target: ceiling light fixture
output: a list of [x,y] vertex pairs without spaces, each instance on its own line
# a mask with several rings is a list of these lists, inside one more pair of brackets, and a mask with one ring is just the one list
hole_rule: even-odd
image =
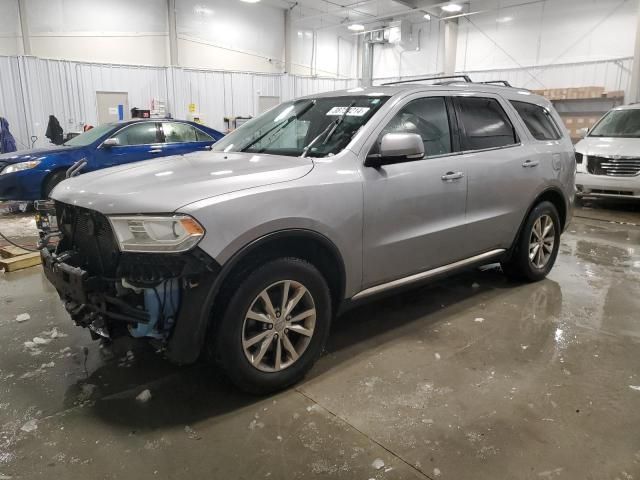
[[424,19],[429,20],[431,20],[431,15],[429,14],[424,14]]
[[496,22],[501,23],[505,23],[509,22],[513,20],[513,17],[506,16],[508,17],[504,17],[498,18],[497,17]]
[[241,0],[242,2],[249,3],[257,3],[261,0]]
[[347,27],[347,28],[352,31],[362,31],[365,29],[364,25],[358,24],[352,24]]
[[447,12],[452,13],[460,12],[462,10],[462,6],[457,4],[451,3],[452,4],[448,4],[441,7],[443,11]]

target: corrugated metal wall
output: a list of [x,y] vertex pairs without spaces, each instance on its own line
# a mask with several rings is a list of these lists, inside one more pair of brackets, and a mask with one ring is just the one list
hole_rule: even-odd
[[[49,141],[44,137],[49,114],[55,115],[66,131],[78,131],[84,123],[97,124],[96,91],[116,91],[129,92],[129,107],[149,108],[151,99],[158,98],[167,101],[168,110],[177,118],[187,118],[189,104],[193,103],[208,125],[222,130],[224,116],[250,116],[258,114],[258,96],[276,96],[282,101],[321,92],[357,87],[358,80],[308,77],[283,74],[266,74],[216,71],[176,68],[112,65],[41,59],[33,57],[12,57],[0,56],[0,115],[8,119],[20,149],[28,148],[31,144],[31,136],[38,136],[36,146],[46,145]],[[589,86],[603,86],[608,90],[629,90],[632,62],[631,57],[613,60],[501,70],[469,72],[474,80],[506,79],[514,85],[529,88],[555,88]],[[398,78],[376,79],[375,84]]]
[[305,95],[355,86],[357,81],[292,76],[288,75],[216,71],[192,69],[100,64],[41,59],[33,57],[0,57],[0,115],[8,119],[21,149],[30,147],[32,136],[37,136],[36,146],[48,145],[45,133],[49,115],[56,115],[65,131],[79,131],[84,123],[97,125],[96,91],[128,92],[130,107],[149,108],[151,99],[158,98],[167,102],[168,110],[177,118],[187,118],[189,104],[193,103],[208,125],[223,130],[225,116],[253,116],[258,114],[258,96],[276,96],[283,101]]

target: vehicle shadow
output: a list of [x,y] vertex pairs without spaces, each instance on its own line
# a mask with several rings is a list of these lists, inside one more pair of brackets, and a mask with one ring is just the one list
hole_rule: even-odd
[[[203,419],[217,417],[246,407],[265,399],[240,392],[208,364],[202,363],[188,367],[177,367],[171,365],[145,345],[139,346],[135,349],[135,361],[126,366],[126,356],[120,356],[128,346],[115,355],[116,360],[106,362],[67,390],[65,401],[67,405],[76,404],[91,384],[92,412],[103,421],[133,429],[151,429],[176,425],[186,425]],[[311,380],[354,360],[359,354],[377,346],[400,339],[407,334],[407,329],[424,331],[429,336],[437,335],[432,327],[444,322],[458,310],[479,302],[478,295],[485,302],[512,290],[526,288],[507,281],[498,269],[470,271],[427,286],[420,287],[354,308],[338,317],[334,323],[325,354],[306,378]],[[515,328],[531,328],[544,329],[544,338],[552,333],[548,325],[521,326],[530,322],[526,319],[536,318],[535,309],[543,308],[547,312],[536,317],[545,320],[550,304],[556,311],[561,303],[560,286],[548,279],[535,285],[521,305],[520,321]],[[150,390],[153,399],[145,403],[136,402],[135,397],[146,388]]]

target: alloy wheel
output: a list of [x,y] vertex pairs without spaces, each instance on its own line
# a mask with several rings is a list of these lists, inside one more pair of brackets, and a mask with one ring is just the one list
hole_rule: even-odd
[[548,263],[552,255],[555,243],[555,227],[552,218],[548,215],[543,215],[535,221],[532,229],[529,244],[529,259],[533,266],[539,269],[543,269]]
[[304,285],[294,280],[282,280],[267,287],[254,299],[245,316],[242,332],[242,345],[246,358],[256,369],[266,372],[275,372],[283,370],[294,364],[302,355],[309,345],[314,333],[316,320],[316,309],[312,295]]

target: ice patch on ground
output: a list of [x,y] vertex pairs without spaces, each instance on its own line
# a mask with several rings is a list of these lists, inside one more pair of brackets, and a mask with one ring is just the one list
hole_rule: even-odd
[[377,470],[379,470],[383,468],[384,466],[385,465],[383,460],[379,458],[377,458],[372,462],[371,466]]
[[31,318],[29,314],[27,313],[20,313],[22,314],[18,314],[15,319],[17,321],[15,322],[21,323],[27,321]]

